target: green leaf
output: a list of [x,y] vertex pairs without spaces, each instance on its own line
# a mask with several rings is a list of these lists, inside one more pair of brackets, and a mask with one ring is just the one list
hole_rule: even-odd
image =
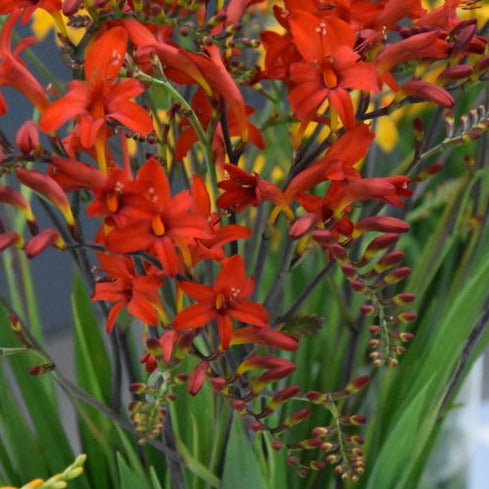
[[[108,404],[110,396],[111,374],[111,364],[101,334],[99,325],[94,314],[83,284],[79,276],[75,276],[72,298],[72,304],[74,320],[74,337],[75,367],[77,382],[80,387],[100,401]],[[116,475],[113,457],[113,446],[115,442],[114,432],[112,423],[101,413],[90,407],[77,402],[75,405],[79,416],[78,423],[82,446],[88,457],[86,472],[90,479],[103,487],[108,487],[114,485]]]
[[221,489],[267,489],[267,485],[264,480],[260,469],[259,464],[251,444],[244,431],[241,418],[234,416],[231,428],[230,436],[225,455],[223,476]]
[[74,342],[77,361],[77,376],[80,386],[88,391],[99,400],[106,403],[110,403],[111,387],[111,363],[102,336],[100,326],[93,311],[91,303],[80,277],[75,275],[72,301],[75,329],[75,337]]
[[176,437],[175,440],[178,452],[182,458],[184,462],[186,468],[206,482],[213,487],[217,488],[221,487],[219,478],[214,474],[190,453],[188,449],[178,437]]
[[150,477],[152,485],[153,486],[152,489],[163,489],[158,479],[157,475],[153,466],[151,466],[149,470],[150,470]]
[[[28,374],[29,369],[35,364],[39,363],[39,359],[31,353],[27,352],[10,356],[8,360],[20,397],[20,401],[26,409],[26,415],[19,415],[18,422],[30,424],[33,439],[37,440],[37,449],[40,456],[45,462],[48,469],[47,473],[38,473],[38,478],[51,472],[56,472],[71,462],[73,455],[66,433],[60,419],[56,397],[54,396],[53,379],[48,375],[40,376],[32,376]],[[9,320],[5,311],[1,307],[0,314],[0,324],[6,326],[0,328],[0,345],[5,346],[9,345],[19,346],[18,341],[8,326]],[[12,414],[3,412],[0,416],[6,416],[7,422],[10,426]],[[20,412],[17,401],[12,401],[14,406],[8,409],[16,409]],[[4,378],[4,387],[0,392],[4,393],[9,389]],[[30,453],[24,447],[23,452]],[[15,430],[15,426],[8,428]],[[22,441],[22,437],[16,440]]]
[[372,462],[374,463],[372,471],[367,475],[368,481],[365,489],[397,489],[403,487],[400,480],[408,477],[409,470],[415,463],[430,433],[436,418],[436,411],[426,412],[426,401],[431,397],[432,377],[409,403],[392,428],[379,453]]
[[130,467],[122,455],[118,451],[116,455],[117,461],[118,473],[119,479],[119,483],[118,487],[121,489],[152,489],[147,480],[146,477],[142,476],[136,472],[133,468]]

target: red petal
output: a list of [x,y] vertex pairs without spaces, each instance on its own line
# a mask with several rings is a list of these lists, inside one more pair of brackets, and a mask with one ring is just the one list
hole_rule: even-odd
[[214,299],[214,292],[212,288],[206,285],[196,283],[192,282],[179,281],[178,286],[184,293],[194,300],[200,302],[205,302],[212,303]]
[[249,301],[238,304],[233,308],[229,310],[230,315],[239,321],[261,327],[265,327],[268,326],[268,311],[261,305],[254,302]]
[[195,304],[189,306],[176,315],[173,322],[174,327],[178,329],[183,329],[201,327],[211,322],[216,317],[216,313],[214,308],[208,304]]
[[127,48],[127,32],[123,27],[118,26],[108,30],[97,39],[90,48],[85,58],[84,70],[87,80],[92,83],[98,80],[115,79],[119,73],[124,60]]

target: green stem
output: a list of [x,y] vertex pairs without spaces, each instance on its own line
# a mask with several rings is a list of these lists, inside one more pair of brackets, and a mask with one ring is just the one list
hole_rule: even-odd
[[155,78],[141,71],[137,70],[134,75],[142,82],[162,88],[171,98],[180,104],[183,109],[188,112],[187,116],[198,137],[203,149],[205,157],[207,170],[211,181],[211,185],[209,190],[211,202],[215,203],[216,198],[217,178],[215,167],[213,161],[213,156],[210,141],[210,139],[204,130],[196,114],[189,103],[187,101],[168,80],[163,80]]
[[25,352],[29,351],[30,349],[25,347],[13,348],[4,348],[0,347],[0,356],[7,356]]

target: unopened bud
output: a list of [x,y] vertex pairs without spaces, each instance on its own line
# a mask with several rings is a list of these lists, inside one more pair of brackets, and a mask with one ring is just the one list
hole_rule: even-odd
[[415,295],[411,293],[401,293],[396,295],[392,298],[395,304],[399,304],[400,305],[412,302],[415,298]]
[[282,448],[282,444],[283,445],[281,441],[277,439],[276,439],[272,441],[271,445],[273,450],[278,451]]
[[402,342],[411,342],[414,337],[415,336],[411,333],[407,332],[403,332],[399,334],[399,337]]
[[290,465],[297,465],[299,461],[297,457],[293,455],[287,457],[287,463]]
[[458,66],[453,66],[446,69],[439,75],[439,79],[451,81],[449,80],[457,80],[469,77],[473,72],[473,68],[469,65],[456,65]]
[[368,385],[370,378],[365,375],[354,378],[346,387],[346,391],[347,390],[351,393],[355,393],[360,391]]
[[374,231],[386,233],[406,233],[409,229],[409,224],[404,221],[400,219],[388,216],[373,216],[362,219],[355,227],[355,232],[359,232]]
[[411,269],[408,267],[401,267],[397,269],[386,275],[383,280],[385,283],[391,285],[403,280],[404,279],[409,276],[410,272],[411,274]]
[[29,370],[29,374],[36,376],[42,375],[51,371],[55,369],[55,364],[51,362],[52,363],[48,363],[39,365],[33,367]]
[[309,465],[311,469],[315,471],[319,471],[323,469],[325,467],[325,463],[323,461],[317,460],[312,460]]
[[330,431],[331,430],[327,427],[316,427],[312,429],[312,434],[316,437],[323,437],[327,435]]
[[348,418],[349,423],[352,425],[358,426],[366,423],[367,419],[365,416],[361,415],[353,415]]
[[284,423],[287,427],[291,427],[301,422],[310,417],[311,413],[311,409],[307,408],[302,408],[292,413],[289,417],[288,416],[284,422]]
[[402,323],[405,324],[416,320],[417,316],[416,312],[404,312],[397,315],[397,319]]
[[371,325],[369,328],[369,332],[373,335],[378,335],[381,331],[381,329],[379,325]]
[[377,310],[373,305],[369,304],[363,304],[360,306],[360,310],[364,315],[369,316],[373,315],[377,313]]
[[342,263],[340,267],[344,275],[349,279],[355,279],[358,277],[358,273],[355,267],[349,264],[346,263]]

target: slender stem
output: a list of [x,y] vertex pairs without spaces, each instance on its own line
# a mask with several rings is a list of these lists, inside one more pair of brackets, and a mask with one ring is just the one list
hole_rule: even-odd
[[217,177],[215,168],[210,140],[203,128],[196,114],[189,103],[187,101],[175,88],[168,80],[161,80],[148,75],[140,70],[136,70],[135,75],[142,82],[162,88],[169,96],[180,104],[183,109],[187,112],[187,116],[201,143],[205,156],[207,169],[211,182],[209,190],[211,201],[214,205],[216,199]]
[[[285,279],[290,270],[291,264],[295,251],[295,242],[287,235],[282,257],[282,260],[276,277],[264,302],[264,306],[268,309],[269,312],[277,311],[282,297],[285,284]],[[270,317],[270,322],[274,323],[274,318]]]
[[277,319],[277,322],[284,322],[290,319],[318,285],[322,282],[322,279],[329,273],[335,263],[331,261],[313,278],[313,279],[295,301],[284,314]]
[[[168,466],[170,474],[171,484],[172,489],[186,489],[186,485],[185,480],[182,461],[179,456],[178,458],[168,458]],[[172,426],[170,412],[167,412],[165,420],[163,438],[166,446],[170,449],[176,452],[175,437]]]
[[30,349],[26,347],[12,348],[4,348],[0,347],[0,356],[6,356],[13,355],[29,351]]

